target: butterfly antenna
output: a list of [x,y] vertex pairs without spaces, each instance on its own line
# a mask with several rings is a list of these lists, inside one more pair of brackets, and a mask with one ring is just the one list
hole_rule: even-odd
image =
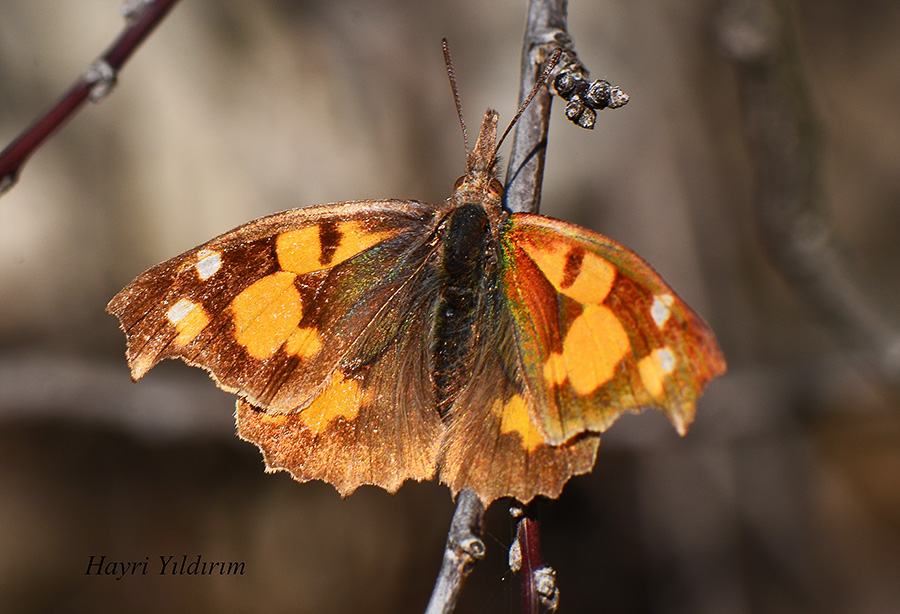
[[563,49],[557,48],[551,56],[544,70],[543,70],[534,87],[520,106],[516,114],[507,127],[498,141],[495,150],[499,150],[500,146],[508,134],[527,108],[539,90],[547,81],[552,71],[560,61]]
[[468,145],[467,129],[462,111],[460,98],[451,56],[447,39],[443,37],[442,44],[443,54],[457,112],[462,131],[466,156],[467,166],[468,166],[470,153]]

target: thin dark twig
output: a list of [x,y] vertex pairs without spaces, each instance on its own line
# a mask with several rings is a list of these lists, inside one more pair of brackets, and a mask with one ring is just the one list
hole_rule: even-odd
[[555,570],[546,564],[542,556],[540,542],[540,524],[525,511],[517,526],[517,535],[511,551],[510,564],[514,571],[521,571],[522,583],[522,614],[544,614],[557,611],[559,603],[559,593],[555,579]]
[[447,614],[454,610],[464,581],[477,561],[484,556],[485,546],[481,538],[484,507],[478,495],[473,490],[465,489],[458,494],[457,505],[448,534],[441,568],[430,599],[424,614]]
[[721,40],[735,62],[742,100],[745,125],[756,175],[756,213],[759,236],[772,262],[791,285],[849,346],[858,350],[874,365],[884,381],[895,389],[900,385],[900,332],[896,323],[877,307],[870,293],[863,288],[833,237],[826,217],[818,156],[817,121],[802,73],[791,6],[782,0],[729,0],[723,4],[720,23]]
[[124,11],[128,24],[109,48],[88,68],[56,105],[28,127],[0,153],[0,195],[14,185],[26,161],[50,135],[60,127],[89,99],[93,102],[98,102],[107,95],[114,85],[119,71],[135,50],[166,15],[178,0],[132,0],[126,4]]
[[[426,614],[447,614],[454,610],[464,581],[474,565],[484,554],[484,544],[480,538],[484,512],[483,504],[473,491],[465,489],[458,494],[457,505],[448,535],[441,568],[426,610]],[[554,31],[564,33],[565,0],[530,0],[523,54],[523,67],[519,101],[520,106],[532,92],[542,72],[542,66],[554,49],[532,62],[532,56],[536,55],[534,42],[538,34],[546,31],[551,17],[561,13],[561,18],[553,18],[552,23],[558,26]],[[546,88],[541,88],[517,124],[513,144],[513,155],[524,148],[530,151],[537,148],[525,143],[543,143],[546,139],[550,106],[550,94]],[[510,173],[514,164],[518,169],[526,155],[511,158],[507,179],[506,205],[516,211],[536,211],[540,198],[540,186],[543,170],[543,147],[540,147],[539,173],[526,182],[515,182],[515,195],[510,199]],[[448,69],[453,84],[452,70],[447,59]]]

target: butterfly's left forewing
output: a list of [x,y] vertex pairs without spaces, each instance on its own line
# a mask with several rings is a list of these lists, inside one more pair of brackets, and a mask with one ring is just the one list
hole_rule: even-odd
[[532,417],[549,443],[561,444],[582,433],[604,431],[622,412],[655,408],[666,413],[681,433],[693,419],[696,401],[708,381],[725,371],[725,363],[711,330],[639,256],[610,239],[570,224],[537,215],[515,214],[502,236],[501,280],[513,314],[517,350],[527,386],[534,401]]

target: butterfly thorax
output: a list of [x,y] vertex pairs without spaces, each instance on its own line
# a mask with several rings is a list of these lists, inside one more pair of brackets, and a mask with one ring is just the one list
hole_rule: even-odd
[[430,371],[439,413],[444,416],[461,388],[471,375],[471,360],[479,302],[485,291],[486,270],[494,260],[491,256],[494,246],[487,214],[481,204],[469,203],[455,208],[448,215],[445,221],[438,276],[440,286],[431,324]]

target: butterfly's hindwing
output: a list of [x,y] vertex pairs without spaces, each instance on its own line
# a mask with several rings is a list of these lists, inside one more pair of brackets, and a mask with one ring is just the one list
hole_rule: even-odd
[[537,495],[557,497],[570,477],[591,471],[600,439],[588,433],[561,445],[550,445],[532,419],[535,400],[527,389],[516,346],[513,318],[499,284],[498,271],[496,265],[488,274],[477,312],[477,343],[467,378],[450,411],[446,438],[441,457],[440,478],[455,493],[464,488],[474,489],[485,502],[508,495],[527,502]]

